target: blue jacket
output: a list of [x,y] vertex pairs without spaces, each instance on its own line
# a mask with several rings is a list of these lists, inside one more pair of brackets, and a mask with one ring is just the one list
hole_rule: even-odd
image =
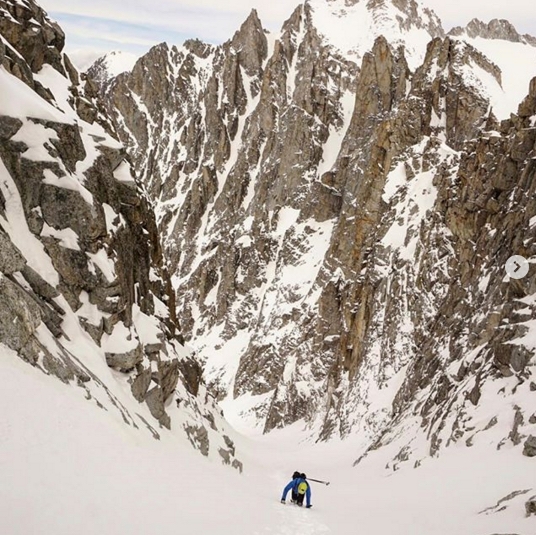
[[283,489],[282,500],[285,500],[288,493],[291,489],[296,495],[297,493],[298,485],[304,481],[307,485],[307,489],[305,494],[306,500],[306,505],[311,505],[311,493],[310,486],[306,480],[301,478],[297,478],[289,482],[287,486]]

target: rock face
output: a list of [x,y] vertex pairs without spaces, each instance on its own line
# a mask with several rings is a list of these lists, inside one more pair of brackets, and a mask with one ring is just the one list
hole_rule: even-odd
[[[22,359],[67,383],[77,383],[85,392],[87,398],[117,414],[128,425],[152,428],[143,413],[169,429],[173,424],[167,407],[177,398],[182,404],[180,421],[188,421],[188,428],[205,433],[204,453],[208,452],[210,441],[226,448],[217,428],[222,422],[217,408],[202,386],[201,369],[183,346],[169,275],[164,265],[154,213],[134,179],[122,145],[108,134],[113,129],[94,101],[91,82],[82,87],[77,73],[62,52],[64,34],[33,1],[0,0],[0,89],[3,95],[0,104],[0,296],[0,347],[15,351]],[[133,397],[146,406],[137,414],[125,407],[118,381],[130,386]],[[125,375],[114,380],[106,365]],[[205,429],[205,414],[212,420],[213,430]]]
[[529,457],[535,457],[536,455],[536,436],[530,435],[527,439],[524,444],[523,454]]
[[533,496],[531,499],[526,502],[525,507],[526,511],[526,515],[527,517],[535,515],[536,517],[536,496]]
[[[536,280],[533,270],[522,280],[505,278],[504,263],[513,253],[534,259],[535,182],[534,173],[536,80],[515,115],[500,123],[493,114],[484,83],[500,89],[503,74],[494,62],[465,41],[431,33],[420,52],[381,36],[354,62],[356,55],[345,56],[316,21],[323,5],[343,5],[310,1],[297,8],[276,37],[267,34],[254,11],[233,38],[218,48],[192,40],[180,48],[159,45],[141,58],[131,72],[122,74],[101,88],[101,98],[134,161],[135,167],[156,207],[157,220],[185,334],[203,359],[213,392],[228,400],[251,394],[256,403],[251,410],[266,431],[304,419],[316,437],[347,436],[358,428],[363,442],[359,455],[390,442],[401,443],[393,465],[419,460],[458,440],[470,445],[484,433],[491,433],[498,446],[521,445],[532,429],[529,381],[534,372],[533,322],[536,317]],[[395,9],[409,10],[413,3],[367,3],[371,19],[391,28],[385,16]],[[499,395],[504,409],[482,424],[479,407]],[[426,435],[419,450],[409,442],[417,432]],[[360,2],[344,2],[349,14]],[[333,24],[344,24],[344,13]]]

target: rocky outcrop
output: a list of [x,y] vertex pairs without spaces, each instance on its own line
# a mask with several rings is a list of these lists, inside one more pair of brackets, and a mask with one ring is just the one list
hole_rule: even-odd
[[[520,509],[524,506],[522,500],[526,500],[527,494],[533,489],[526,489],[522,490],[517,490],[510,493],[502,498],[493,506],[485,509],[479,513],[487,515],[501,513],[508,509]],[[530,516],[530,505],[532,502],[533,498],[532,498],[525,502],[525,506],[526,516]]]
[[[95,87],[90,80],[82,87],[78,74],[62,52],[64,34],[33,1],[0,1],[0,66],[0,89],[7,100],[0,103],[0,299],[0,345],[16,352],[22,359],[67,383],[77,383],[96,404],[118,414],[126,424],[151,428],[143,414],[154,417],[165,429],[174,425],[168,409],[174,400],[181,400],[181,419],[205,432],[204,451],[213,443],[226,446],[218,428],[223,425],[219,410],[205,392],[201,369],[184,347],[169,274],[164,262],[154,212],[135,179],[123,146],[108,134],[114,130],[95,102]],[[132,409],[122,393],[124,386],[130,387],[133,397],[146,408]],[[209,414],[213,425],[207,431],[203,422],[205,413]],[[106,364],[120,374],[105,375]]]
[[535,457],[536,455],[536,437],[532,435],[530,435],[527,439],[524,444],[523,454],[528,457]]
[[536,515],[536,496],[532,496],[525,504],[526,515],[527,517],[531,516]]
[[[62,59],[62,53],[65,43],[65,35],[61,28],[54,22],[50,21],[45,12],[34,2],[27,0],[20,1],[10,0],[0,0],[0,8],[2,15],[0,22],[0,33],[7,42],[8,46],[2,43],[3,52],[2,65],[6,66],[11,59],[16,62],[16,70],[21,78],[33,85],[31,72],[38,72],[46,64],[50,65],[62,74],[66,75]],[[17,62],[13,56],[14,51],[22,56],[26,64]]]

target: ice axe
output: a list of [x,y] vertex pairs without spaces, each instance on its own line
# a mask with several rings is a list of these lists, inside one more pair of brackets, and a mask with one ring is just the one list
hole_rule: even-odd
[[311,478],[307,478],[308,482],[309,481],[317,482],[323,484],[327,486],[331,483],[329,482],[328,482]]

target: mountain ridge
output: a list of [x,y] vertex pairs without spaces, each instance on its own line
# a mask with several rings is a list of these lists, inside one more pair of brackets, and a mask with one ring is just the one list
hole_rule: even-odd
[[[0,348],[5,412],[0,431],[4,454],[0,507],[8,531],[91,534],[104,532],[149,533],[176,527],[182,533],[356,533],[356,527],[380,535],[399,533],[529,533],[536,510],[533,468],[536,445],[536,77],[517,68],[536,64],[534,47],[515,40],[437,35],[417,50],[379,34],[357,62],[344,54],[312,22],[312,11],[300,4],[276,36],[265,31],[255,11],[224,44],[217,46],[190,39],[182,46],[156,45],[129,70],[109,79],[100,70],[79,75],[63,52],[64,35],[32,0],[0,0]],[[334,484],[315,486],[313,513],[282,506],[279,490],[296,467]],[[513,254],[525,257],[529,268],[525,276],[506,268]],[[332,5],[356,7],[357,0],[335,1]],[[356,510],[339,497],[352,494]]]
[[[409,410],[420,414],[429,454],[436,455],[457,433],[444,422],[450,418],[477,418],[471,401],[462,402],[441,417],[444,405],[453,407],[460,388],[468,400],[478,400],[481,383],[500,384],[511,373],[527,387],[533,364],[529,349],[511,352],[516,329],[506,339],[486,325],[518,321],[510,302],[517,291],[529,297],[534,279],[505,285],[500,267],[485,267],[500,292],[487,298],[482,295],[483,280],[466,266],[476,241],[490,245],[489,254],[506,262],[508,251],[532,256],[532,240],[523,246],[512,232],[513,219],[529,233],[529,219],[521,221],[503,210],[508,196],[516,192],[514,166],[525,178],[521,190],[529,191],[531,129],[524,134],[527,116],[510,115],[533,85],[522,88],[517,77],[514,96],[503,98],[512,88],[513,72],[504,72],[474,43],[451,36],[429,39],[416,69],[409,67],[406,47],[393,47],[384,36],[378,37],[359,65],[338,52],[312,22],[314,15],[308,3],[297,7],[274,39],[265,33],[257,16],[251,14],[243,31],[209,53],[158,47],[103,91],[104,102],[127,146],[155,207],[186,336],[196,348],[212,387],[228,414],[240,410],[245,421],[266,431],[304,420],[313,436],[323,440],[361,430],[362,454],[402,428]],[[486,317],[472,326],[484,342],[480,352],[493,363],[484,369],[472,361],[456,381],[450,367],[476,357],[475,340],[464,335],[464,321],[450,318]],[[484,223],[473,226],[476,216],[509,240],[501,243],[485,236]],[[478,167],[471,155],[474,150],[483,166],[476,178],[465,178],[466,169]],[[472,284],[467,298],[461,297],[456,280]],[[144,69],[150,70],[154,87],[143,87]],[[530,214],[534,208],[528,198],[515,200]],[[459,342],[450,339],[442,324],[459,333]],[[403,457],[426,455],[406,449]],[[448,199],[471,198],[459,206]],[[174,77],[158,77],[160,71],[176,73]],[[526,147],[514,156],[517,142]],[[510,305],[499,305],[500,294]],[[525,399],[523,413],[531,412]],[[479,248],[479,258],[489,255]],[[160,142],[145,144],[148,137]]]
[[509,21],[504,19],[492,19],[487,23],[474,18],[465,27],[457,26],[451,29],[448,34],[453,36],[460,37],[466,36],[473,39],[477,37],[488,39],[499,39],[528,44],[532,46],[536,46],[536,37],[526,34],[521,35]]

